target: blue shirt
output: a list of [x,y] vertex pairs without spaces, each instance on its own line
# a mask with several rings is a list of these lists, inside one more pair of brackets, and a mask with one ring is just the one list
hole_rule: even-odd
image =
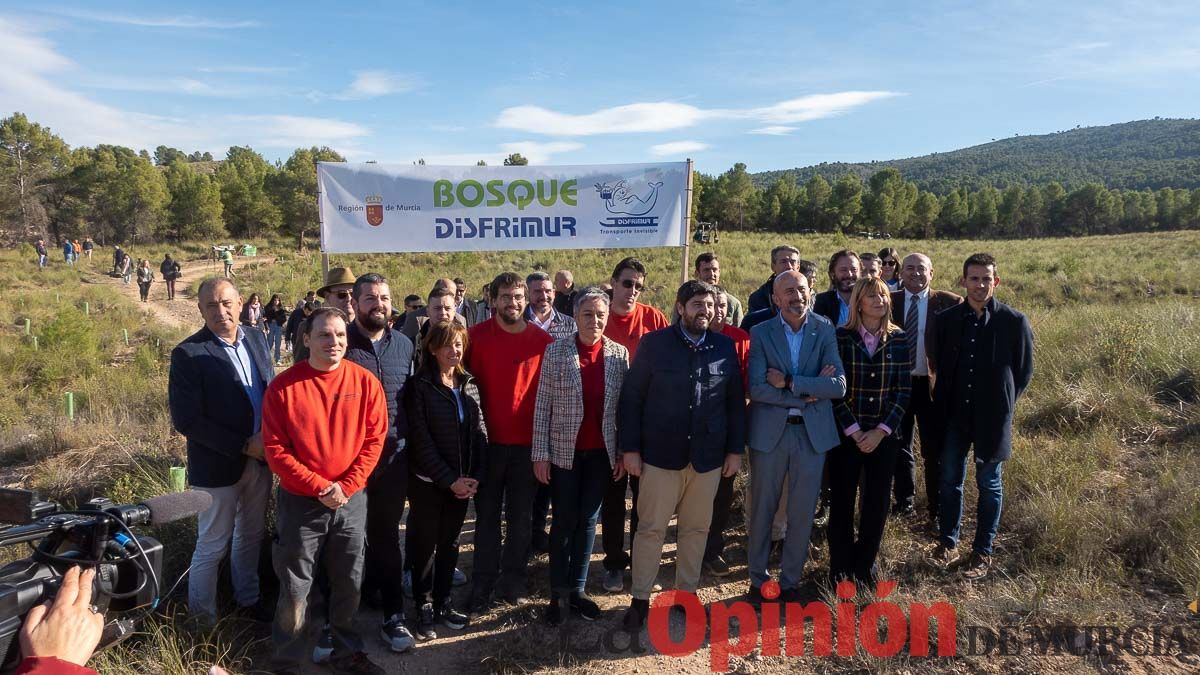
[[262,378],[258,376],[257,368],[246,344],[242,328],[238,325],[236,341],[232,344],[219,336],[217,338],[235,368],[246,394],[252,405],[254,417],[254,433],[261,431],[262,402],[266,387],[262,383]]
[[[798,330],[793,331],[788,323],[784,319],[782,311],[779,315],[779,319],[783,326],[784,334],[788,344],[791,362],[791,375],[794,377],[798,375],[800,356],[804,339],[804,332],[810,317],[810,313],[806,311],[804,320]],[[803,411],[795,407],[788,410],[788,415],[801,415]]]
[[837,323],[838,326],[843,326],[848,322],[849,308],[850,310],[849,304],[842,300],[841,294],[835,294],[838,300],[839,306],[838,322]]

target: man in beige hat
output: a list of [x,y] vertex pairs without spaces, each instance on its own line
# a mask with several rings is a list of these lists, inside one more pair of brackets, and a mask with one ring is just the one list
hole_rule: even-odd
[[[351,294],[356,278],[348,267],[336,267],[329,269],[325,277],[324,285],[317,290],[317,295],[323,299],[324,306],[330,306],[340,309],[347,315],[349,324],[354,321],[354,313],[351,303]],[[307,360],[309,356],[309,349],[299,341],[294,345],[293,354],[294,364]],[[305,321],[301,321],[296,334],[302,336],[305,332]]]

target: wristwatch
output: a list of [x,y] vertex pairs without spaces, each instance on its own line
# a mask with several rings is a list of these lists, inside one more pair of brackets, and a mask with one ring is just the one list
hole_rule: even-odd
[[785,376],[785,384],[784,388],[790,390],[793,384],[793,375],[789,374]]

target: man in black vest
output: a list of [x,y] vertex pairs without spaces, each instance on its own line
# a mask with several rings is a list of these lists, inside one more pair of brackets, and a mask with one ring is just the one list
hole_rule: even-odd
[[389,427],[380,459],[367,484],[367,545],[363,597],[371,597],[377,589],[381,596],[383,613],[382,635],[393,652],[405,652],[414,645],[414,638],[404,622],[402,574],[403,555],[399,540],[399,525],[404,511],[408,480],[408,460],[405,450],[407,423],[404,412],[399,406],[413,360],[413,344],[407,337],[390,327],[391,297],[387,280],[379,274],[371,273],[357,277],[351,292],[354,319],[347,331],[347,358],[375,374],[383,386],[388,408]]
[[816,294],[813,299],[812,311],[828,319],[835,327],[843,325],[848,318],[850,297],[855,284],[861,275],[861,266],[858,254],[851,250],[845,249],[837,252],[831,256],[828,267],[828,275],[831,285],[829,290]]
[[976,534],[965,574],[970,579],[982,579],[990,570],[993,541],[997,531],[1002,505],[1002,462],[1011,457],[1012,425],[1016,402],[1030,383],[1033,372],[1033,336],[1027,317],[992,297],[1000,280],[993,256],[979,252],[965,260],[961,282],[968,300],[937,315],[934,329],[927,335],[929,364],[934,388],[934,410],[947,422],[941,456],[940,507],[940,540],[933,552],[934,562],[948,566],[957,561],[967,455],[973,445],[978,493]]
[[241,614],[266,621],[270,616],[260,605],[258,569],[260,548],[265,532],[267,503],[272,480],[264,459],[261,430],[262,400],[274,372],[263,332],[243,329],[239,324],[242,302],[237,288],[226,278],[209,278],[200,285],[197,303],[206,325],[172,350],[168,388],[169,406],[174,428],[187,439],[188,481],[191,487],[212,494],[212,507],[199,514],[196,547],[192,558],[188,589],[189,612],[210,623],[217,621],[217,582],[221,563],[232,546],[231,569],[235,597]]
[[[773,295],[773,284],[776,276],[785,271],[796,271],[800,257],[799,249],[789,245],[780,245],[773,248],[771,252],[771,264],[772,274],[761,287],[756,290],[749,296],[746,311],[747,316],[754,312],[773,307],[771,299]],[[743,330],[747,330],[743,325]]]

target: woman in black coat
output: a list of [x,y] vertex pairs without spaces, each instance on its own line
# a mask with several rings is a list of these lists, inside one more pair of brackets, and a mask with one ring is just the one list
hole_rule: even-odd
[[455,631],[466,626],[468,618],[452,606],[450,596],[458,552],[458,539],[471,498],[476,492],[487,440],[477,387],[462,365],[468,342],[467,328],[455,322],[439,322],[431,327],[422,344],[424,355],[421,368],[405,387],[405,410],[409,426],[407,441],[410,466],[408,492],[410,510],[407,522],[407,532],[412,541],[410,555],[413,572],[412,586],[414,603],[418,609],[417,638],[425,641],[436,637],[435,623],[439,621]]

